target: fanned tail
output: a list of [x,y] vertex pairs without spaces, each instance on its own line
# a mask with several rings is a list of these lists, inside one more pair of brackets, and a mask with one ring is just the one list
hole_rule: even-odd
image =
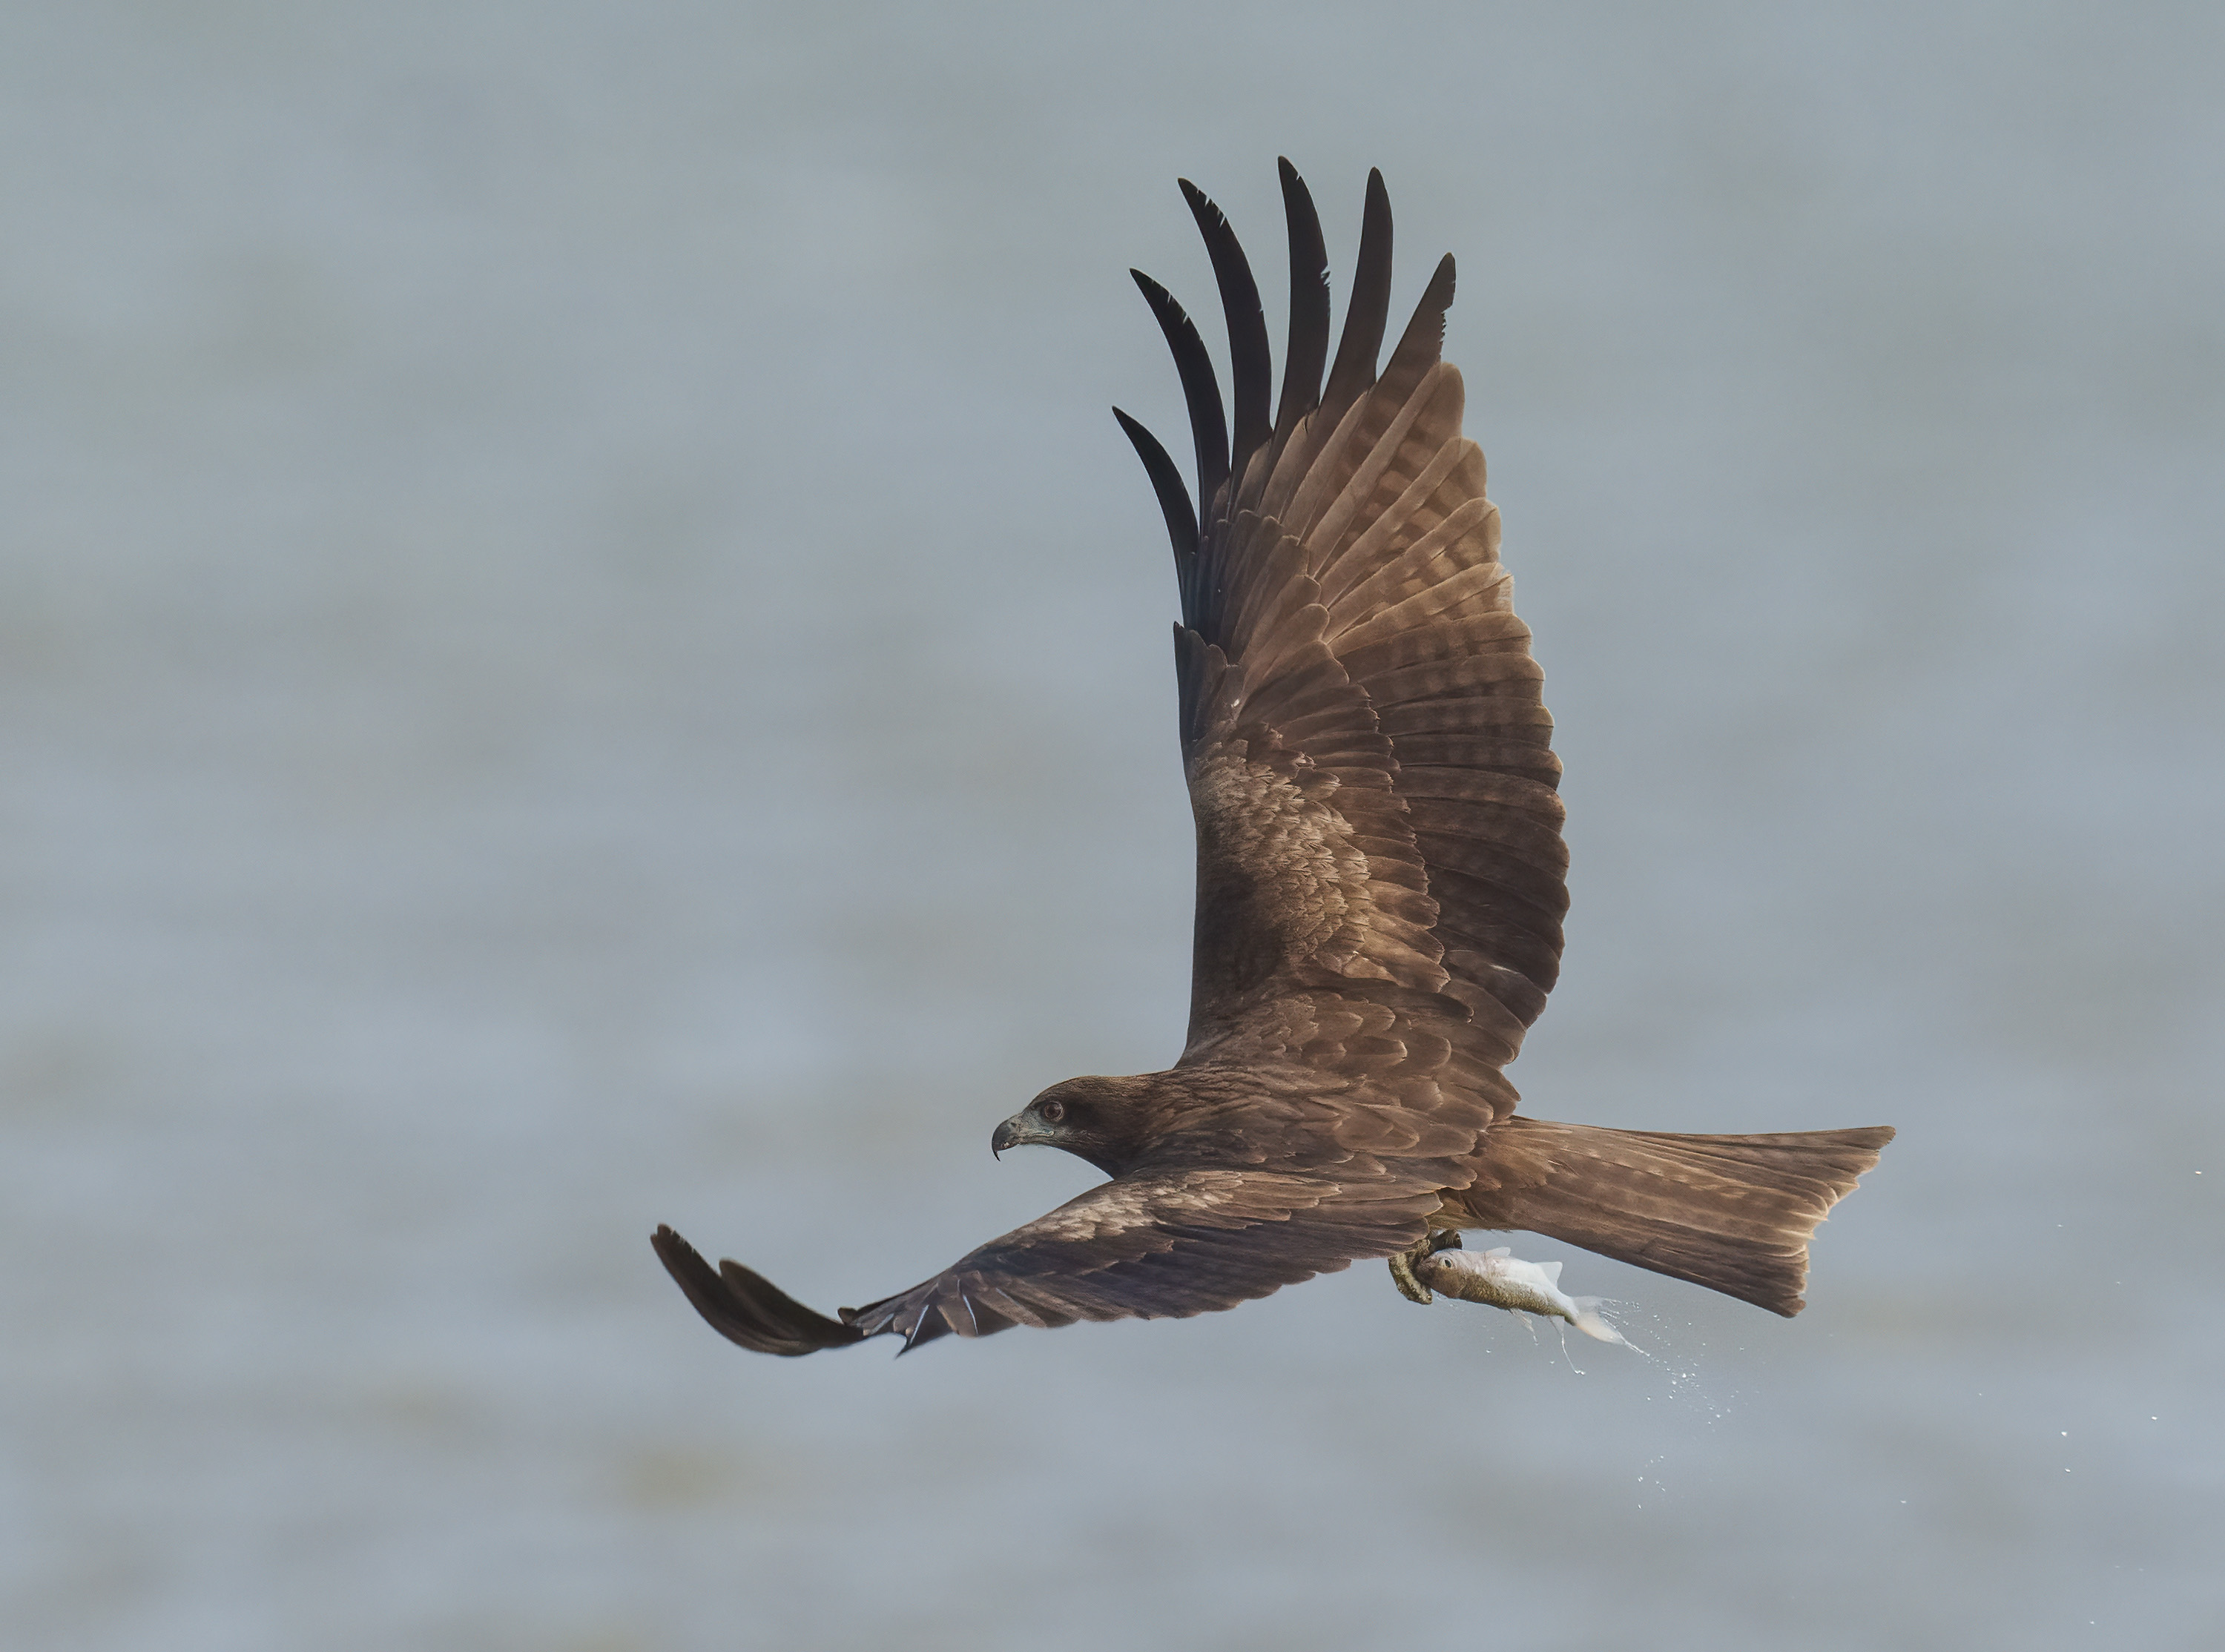
[[1453,1198],[1462,1225],[1536,1231],[1624,1262],[1703,1286],[1790,1317],[1803,1307],[1810,1237],[1832,1206],[1853,1190],[1895,1134],[1889,1127],[1746,1136],[1672,1134],[1566,1124],[1516,1116],[1494,1125],[1484,1141],[1477,1183]]

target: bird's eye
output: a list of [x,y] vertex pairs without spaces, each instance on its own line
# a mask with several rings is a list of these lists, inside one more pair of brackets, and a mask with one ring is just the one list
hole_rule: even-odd
[[1066,1110],[1063,1102],[1054,1098],[1041,1102],[1038,1109],[1040,1115],[1045,1122],[1055,1124],[1060,1123],[1064,1117]]

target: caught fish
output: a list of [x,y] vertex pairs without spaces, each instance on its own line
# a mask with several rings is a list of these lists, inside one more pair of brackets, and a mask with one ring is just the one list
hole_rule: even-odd
[[1449,1248],[1410,1261],[1414,1277],[1428,1288],[1461,1300],[1564,1320],[1591,1338],[1620,1345],[1626,1339],[1599,1313],[1600,1297],[1570,1297],[1558,1288],[1561,1262],[1538,1263],[1514,1257],[1506,1246],[1480,1253]]

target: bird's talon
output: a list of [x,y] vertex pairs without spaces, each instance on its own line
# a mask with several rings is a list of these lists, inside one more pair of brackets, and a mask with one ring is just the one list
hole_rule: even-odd
[[1434,1294],[1414,1275],[1410,1263],[1413,1252],[1404,1252],[1392,1255],[1386,1260],[1396,1288],[1409,1300],[1421,1305],[1429,1305],[1434,1301]]

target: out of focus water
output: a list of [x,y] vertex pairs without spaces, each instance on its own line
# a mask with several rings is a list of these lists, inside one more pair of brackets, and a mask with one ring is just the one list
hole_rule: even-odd
[[[393,5],[11,7],[0,16],[0,1642],[17,1649],[723,1648],[2197,1648],[2225,1643],[2222,954],[2225,12],[2194,6],[930,8]],[[1209,277],[1172,180],[1196,177],[1278,271],[1277,152],[1314,183],[1342,292],[1366,166],[1391,183],[1406,304],[1441,250],[1462,260],[1451,333],[1561,727],[1575,865],[1568,973],[1515,1076],[1540,1115],[1702,1130],[1896,1123],[1902,1140],[1819,1239],[1810,1310],[1792,1323],[1564,1250],[1571,1288],[1624,1297],[1651,1361],[1586,1345],[1575,1362],[1484,1309],[1414,1312],[1371,1265],[1221,1317],[785,1362],[742,1356],[696,1321],[648,1250],[659,1219],[827,1307],[903,1287],[1092,1179],[1055,1155],[990,1160],[990,1126],[1049,1080],[1170,1060],[1185,1006],[1189,844],[1171,736],[1170,582],[1155,508],[1106,404],[1180,433],[1175,377],[1124,272],[1138,263],[1209,311]]]

